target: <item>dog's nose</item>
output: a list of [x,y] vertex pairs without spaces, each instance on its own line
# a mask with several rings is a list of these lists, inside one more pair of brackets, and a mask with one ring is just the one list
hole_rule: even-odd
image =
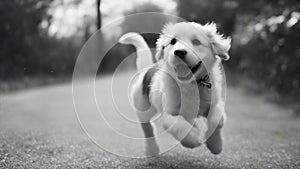
[[184,59],[187,54],[187,51],[185,50],[175,50],[174,53],[174,55],[178,56],[180,59]]

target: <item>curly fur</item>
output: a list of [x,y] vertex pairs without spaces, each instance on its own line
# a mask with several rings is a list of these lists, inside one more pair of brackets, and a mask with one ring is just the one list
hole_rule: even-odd
[[[146,155],[151,156],[155,155],[159,153],[159,147],[155,139],[153,128],[151,121],[152,117],[158,113],[162,114],[164,128],[185,147],[192,148],[197,147],[201,145],[200,136],[200,130],[195,123],[195,119],[200,116],[207,118],[207,123],[208,129],[206,133],[208,138],[206,144],[209,150],[214,154],[219,154],[222,150],[223,145],[222,128],[225,123],[226,118],[225,111],[225,93],[224,86],[225,80],[220,68],[221,60],[229,60],[228,52],[230,48],[231,39],[225,37],[217,32],[216,24],[212,23],[203,25],[193,22],[182,22],[180,23],[170,23],[163,27],[162,33],[156,43],[156,63],[151,63],[152,66],[143,67],[137,62],[138,70],[142,72],[137,75],[137,79],[131,87],[131,98],[141,123],[146,139]],[[186,80],[182,80],[179,75],[187,72],[185,66],[192,68],[202,61],[203,64],[193,72],[193,77]],[[209,79],[212,87],[211,90],[194,82],[205,75],[209,75]],[[141,37],[127,40],[123,37],[130,38],[127,34],[120,39],[135,45],[139,51],[139,44],[145,44]],[[149,82],[149,91],[143,92],[144,78],[150,74],[152,77],[146,77],[146,81]],[[186,52],[184,58],[179,59],[175,52],[180,50]],[[138,60],[151,58],[153,56],[138,54]],[[153,67],[160,69],[155,73],[148,73],[146,72]]]

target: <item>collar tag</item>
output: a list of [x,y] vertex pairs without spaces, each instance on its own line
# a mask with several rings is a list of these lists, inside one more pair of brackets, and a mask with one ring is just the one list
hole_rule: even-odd
[[207,82],[209,77],[208,75],[205,75],[203,78],[196,80],[197,84],[199,84],[208,88],[211,88],[211,83]]

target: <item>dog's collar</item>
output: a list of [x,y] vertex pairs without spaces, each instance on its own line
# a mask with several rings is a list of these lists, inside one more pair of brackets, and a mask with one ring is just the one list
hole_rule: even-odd
[[199,85],[206,86],[204,87],[211,88],[211,83],[207,81],[209,81],[208,77],[209,79],[209,76],[207,75],[203,76],[205,77],[196,80],[196,83]]
[[[203,76],[205,77],[196,80],[196,83],[199,85],[206,86],[207,88],[211,88],[211,83],[209,83],[209,78],[208,80],[209,76],[207,75]],[[199,61],[196,66],[195,66],[191,68],[190,66],[190,68],[193,74],[194,73],[195,73],[200,66],[201,66],[202,62],[203,61]]]

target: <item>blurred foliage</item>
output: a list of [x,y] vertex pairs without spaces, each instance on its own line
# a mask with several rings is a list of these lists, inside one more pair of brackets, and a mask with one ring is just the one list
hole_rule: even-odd
[[[298,0],[207,0],[177,0],[177,10],[179,17],[204,24],[212,21],[216,22],[221,33],[233,37],[232,49],[230,53],[232,57],[229,62],[224,62],[225,67],[229,70],[241,75],[246,75],[254,79],[256,83],[273,92],[279,93],[282,96],[300,96],[300,69],[300,50],[299,46],[300,32],[300,4]],[[53,0],[0,0],[0,76],[1,80],[5,80],[13,78],[41,75],[42,76],[71,75],[74,66],[75,60],[84,39],[79,39],[75,37],[71,37],[63,39],[59,39],[54,36],[49,36],[48,30],[52,20],[52,16],[47,12],[50,7]],[[134,52],[134,47],[116,44],[107,54],[103,62],[101,67],[105,72],[114,70],[117,66],[125,57]],[[122,34],[130,31],[145,30],[150,30],[157,29],[158,33],[167,19],[156,20],[136,18],[132,20],[126,20],[121,24]],[[163,9],[151,3],[142,3],[125,12],[124,15],[147,12],[163,12]],[[154,34],[142,34],[152,49],[155,45],[158,35]],[[117,37],[113,37],[106,42],[101,42],[104,44],[110,41],[116,41]],[[134,59],[125,64],[130,66],[134,65]],[[74,2],[79,4],[80,0]]]
[[163,9],[156,5],[150,2],[147,3],[139,4],[132,9],[128,11],[125,11],[124,16],[125,16],[138,13],[142,13],[141,15],[135,15],[129,18],[125,19],[121,26],[122,30],[122,34],[124,34],[128,32],[142,32],[140,31],[147,32],[143,34],[144,39],[146,40],[150,47],[151,48],[155,48],[156,39],[158,38],[158,34],[147,33],[150,32],[161,32],[162,27],[167,23],[165,22],[169,22],[168,18],[163,16],[159,17],[158,16],[154,17],[157,19],[153,19],[153,15],[149,14],[145,14],[143,13],[149,12],[154,12],[163,13]]
[[1,0],[0,4],[0,76],[2,80],[25,76],[30,76],[40,74],[69,74],[72,72],[72,68],[75,62],[75,53],[77,53],[77,49],[71,39],[56,39],[47,35],[47,30],[41,30],[40,24],[44,20],[50,22],[52,17],[47,15],[47,10],[52,0]]
[[[110,50],[106,55],[101,63],[101,72],[111,72],[115,70],[119,64],[123,61],[125,63],[122,63],[124,69],[131,68],[135,67],[135,60],[136,56],[134,47],[130,45],[125,45],[117,44],[110,49]],[[122,35],[128,32],[154,32],[152,31],[160,32],[164,24],[168,22],[167,18],[162,17],[157,19],[153,19],[153,17],[149,15],[145,15],[141,14],[142,15],[134,15],[130,17],[125,18],[120,26],[122,31],[121,35]],[[153,12],[157,12],[161,13],[164,11],[160,7],[150,2],[140,4],[129,10],[124,12],[124,16],[138,13]],[[142,35],[148,44],[150,48],[155,48],[156,39],[158,38],[159,34],[149,33],[142,33]],[[117,41],[118,37],[112,37],[117,39],[110,39],[113,41]],[[128,59],[127,56],[131,56]],[[129,55],[133,54],[133,56]]]
[[181,17],[187,20],[192,21],[194,21],[203,24],[214,21],[215,22],[220,26],[221,32],[225,34],[226,35],[231,35],[234,29],[235,23],[235,18],[238,7],[237,5],[238,5],[235,1],[223,0],[222,1],[218,0],[187,0],[189,1],[183,0],[177,0],[178,3],[177,8],[179,17]]
[[300,50],[299,46],[300,30],[300,4],[298,0],[291,0],[287,1],[283,0],[222,0],[191,0],[187,1],[183,0],[177,0],[179,16],[189,20],[204,23],[213,21],[217,23],[219,30],[227,36],[231,36],[233,39],[231,54],[231,59],[228,63],[224,63],[225,67],[233,72],[237,72],[248,76],[255,80],[258,85],[282,96],[296,97],[300,96],[300,62]]
[[[260,83],[262,83],[272,91],[277,92],[283,96],[300,96],[300,73],[298,68],[300,67],[300,45],[299,41],[300,35],[300,23],[298,22],[291,25],[293,21],[292,15],[296,13],[289,11],[285,11],[282,15],[267,17],[262,17],[258,20],[247,23],[238,29],[235,35],[235,39],[232,51],[233,61],[230,66],[245,73]],[[299,18],[300,20],[300,12],[299,14]]]

